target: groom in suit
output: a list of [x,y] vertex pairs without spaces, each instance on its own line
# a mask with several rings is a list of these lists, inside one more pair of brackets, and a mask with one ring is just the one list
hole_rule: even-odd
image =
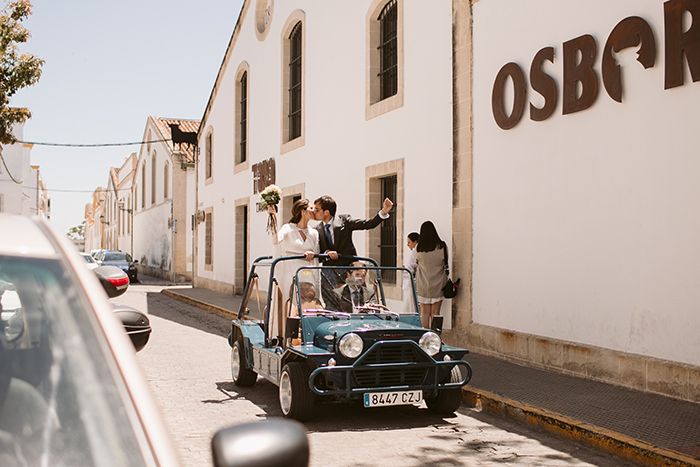
[[382,208],[372,219],[355,219],[347,215],[336,215],[337,204],[330,196],[324,195],[314,201],[315,207],[315,219],[320,222],[316,228],[319,234],[320,252],[327,254],[332,258],[323,263],[328,266],[346,266],[350,264],[350,260],[339,258],[339,256],[355,256],[357,252],[352,239],[353,232],[359,230],[370,230],[380,225],[383,220],[389,218],[389,213],[393,206],[393,202],[388,197],[384,200]]
[[[354,219],[348,215],[336,215],[337,204],[330,196],[324,195],[314,201],[315,207],[315,219],[322,222],[316,227],[319,234],[320,252],[328,255],[330,259],[323,262],[324,266],[348,266],[352,261],[339,256],[355,256],[357,252],[353,242],[352,235],[354,231],[372,229],[380,225],[383,220],[389,218],[389,213],[393,206],[393,202],[388,197],[384,200],[382,208],[372,219]],[[322,293],[327,304],[335,309],[341,309],[342,303],[336,303],[337,295],[332,291],[337,287],[345,283],[346,269],[324,269],[322,273]]]

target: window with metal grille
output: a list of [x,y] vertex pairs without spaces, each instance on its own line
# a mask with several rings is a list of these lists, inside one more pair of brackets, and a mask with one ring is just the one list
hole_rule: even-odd
[[397,7],[396,0],[392,0],[383,8],[378,18],[380,25],[380,41],[379,45],[380,65],[380,70],[378,74],[380,82],[380,101],[397,94],[398,86],[398,62],[397,39]]
[[298,22],[294,27],[289,37],[289,48],[290,52],[289,61],[289,102],[288,125],[288,140],[292,140],[301,136],[302,106],[302,23]]
[[205,214],[205,265],[212,266],[212,257],[213,241],[212,234],[213,214],[214,213],[210,212]]
[[[395,208],[392,207],[389,218],[383,221],[380,228],[380,262],[381,266],[392,267],[396,267],[397,263],[397,251],[396,234],[397,228],[395,212]],[[389,198],[395,202],[397,191],[397,175],[393,175],[381,178],[381,199]],[[383,280],[388,283],[396,283],[396,271],[383,271]]]
[[205,145],[205,178],[208,179],[212,177],[212,133],[210,133],[206,136]]
[[247,161],[247,72],[244,72],[239,82],[240,96],[240,119],[239,124],[240,140],[239,159],[236,163],[241,163]]

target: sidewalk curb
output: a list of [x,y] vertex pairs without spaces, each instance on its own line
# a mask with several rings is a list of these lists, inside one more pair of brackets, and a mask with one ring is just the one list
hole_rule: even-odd
[[237,319],[237,313],[222,307],[201,301],[176,292],[170,289],[164,289],[160,291],[162,294],[174,299],[194,306],[230,319]]
[[490,413],[507,417],[523,423],[541,428],[558,436],[580,442],[609,453],[645,465],[660,465],[691,466],[698,465],[698,460],[677,452],[652,445],[623,434],[590,424],[553,412],[503,397],[491,392],[466,386],[463,389],[463,402],[468,406]]

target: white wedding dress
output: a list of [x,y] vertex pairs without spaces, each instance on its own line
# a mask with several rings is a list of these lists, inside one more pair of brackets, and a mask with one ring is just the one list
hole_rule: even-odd
[[[273,241],[275,248],[275,258],[286,256],[294,256],[303,255],[307,251],[319,252],[319,238],[317,230],[312,228],[301,229],[295,224],[290,223],[282,225]],[[289,297],[292,280],[300,267],[309,266],[318,266],[318,262],[315,258],[312,262],[301,259],[278,262],[275,268],[274,276],[277,280],[282,294],[284,304]],[[299,281],[311,283],[315,286],[316,290],[320,290],[320,276],[319,271],[306,270],[299,273]]]

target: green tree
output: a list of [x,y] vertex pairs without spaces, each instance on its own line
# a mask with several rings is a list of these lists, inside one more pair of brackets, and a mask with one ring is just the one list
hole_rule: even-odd
[[85,221],[83,221],[80,225],[72,227],[68,230],[67,235],[71,240],[84,240]]
[[15,0],[5,4],[0,13],[0,144],[13,144],[16,140],[12,134],[13,124],[25,122],[31,115],[30,111],[25,108],[13,108],[9,106],[10,99],[18,90],[35,84],[39,79],[44,61],[30,54],[19,52],[18,45],[27,42],[30,36],[29,31],[21,23],[31,14],[32,8],[30,0]]

